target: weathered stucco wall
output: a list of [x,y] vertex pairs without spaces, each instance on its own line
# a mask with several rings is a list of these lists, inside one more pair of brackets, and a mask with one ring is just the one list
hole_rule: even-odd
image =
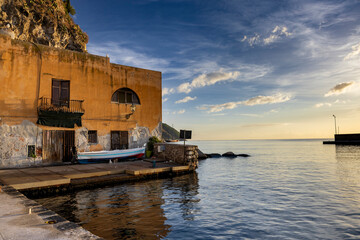
[[[0,35],[0,82],[2,86],[0,90],[0,138],[8,142],[8,145],[1,144],[0,166],[10,165],[4,159],[26,158],[27,154],[24,150],[20,140],[10,140],[11,136],[7,134],[7,128],[13,126],[21,126],[25,120],[41,130],[61,130],[61,128],[49,127],[38,125],[36,126],[38,99],[42,97],[51,98],[52,79],[70,80],[70,100],[84,100],[83,105],[85,113],[82,117],[82,127],[75,127],[75,139],[76,145],[81,151],[110,149],[110,131],[129,131],[129,148],[141,146],[152,136],[161,137],[162,106],[161,97],[161,72],[114,64],[110,63],[110,58],[54,48],[11,39],[7,36]],[[129,88],[137,93],[141,104],[137,106],[135,111],[127,120],[126,115],[131,113],[129,104],[111,103],[112,94],[119,88]],[[94,145],[87,142],[87,130],[96,130],[98,134],[98,143]],[[9,148],[9,144],[20,144],[19,154],[11,153],[12,158],[5,157],[16,148]],[[17,131],[16,139],[20,139],[28,134],[23,128],[19,127]],[[36,145],[41,147],[41,141]]]
[[[21,124],[17,125],[10,126],[6,124],[1,124],[0,127],[0,167],[8,167],[27,166],[41,163],[41,152],[39,152],[42,146],[42,129],[38,127],[30,121],[24,120]],[[28,157],[28,145],[35,145],[38,147],[37,156],[36,158],[32,157]]]

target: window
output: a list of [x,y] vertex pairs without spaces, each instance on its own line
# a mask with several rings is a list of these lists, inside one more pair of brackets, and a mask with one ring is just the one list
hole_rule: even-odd
[[112,95],[111,102],[117,103],[128,104],[135,104],[140,105],[140,101],[139,98],[135,92],[128,88],[123,88],[119,89]]
[[127,131],[111,131],[111,150],[122,149],[128,149],[129,145],[128,141],[129,135]]
[[28,145],[28,157],[34,157],[32,158],[36,157],[35,150],[35,145]]
[[52,79],[52,99],[51,101],[53,105],[58,106],[64,106],[69,107],[70,93],[70,81],[66,80]]
[[97,131],[93,130],[89,131],[88,132],[88,143],[92,143],[96,144],[97,142]]

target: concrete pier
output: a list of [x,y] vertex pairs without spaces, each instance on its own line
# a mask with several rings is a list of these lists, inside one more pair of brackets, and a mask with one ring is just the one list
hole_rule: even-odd
[[160,175],[169,175],[192,171],[188,166],[180,166],[177,164],[172,163],[156,162],[155,167],[153,165],[155,160],[148,161],[144,160],[125,162],[114,163],[75,165],[71,165],[44,167],[13,169],[8,169],[0,170],[0,182],[22,192],[33,192],[37,190],[56,190],[56,192],[63,191],[68,189],[85,188],[94,185],[100,185],[110,183],[115,183],[129,181],[133,181],[142,179],[158,177]]
[[76,165],[69,165],[45,167],[39,167],[15,169],[6,169],[0,170],[0,240],[7,239],[84,239],[102,239],[97,236],[82,228],[76,224],[68,221],[55,213],[45,208],[34,201],[27,198],[23,193],[29,196],[36,196],[71,191],[77,189],[87,188],[110,184],[176,175],[193,171],[189,166],[181,166],[177,164],[169,162],[165,163],[160,160],[152,159],[150,160],[100,164]]

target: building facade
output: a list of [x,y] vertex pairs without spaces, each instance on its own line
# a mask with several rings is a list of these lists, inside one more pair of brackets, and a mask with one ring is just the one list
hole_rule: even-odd
[[133,148],[143,146],[151,135],[161,137],[162,106],[161,93],[161,72],[120,65],[111,63],[109,58],[54,48],[16,40],[4,35],[0,35],[0,81],[1,85],[0,96],[0,167],[8,167],[71,161],[72,155],[72,150],[74,146],[79,151],[90,151]]

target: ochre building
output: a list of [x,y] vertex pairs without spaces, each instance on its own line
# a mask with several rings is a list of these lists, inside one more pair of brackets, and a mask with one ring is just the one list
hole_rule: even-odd
[[161,137],[162,106],[161,93],[161,72],[120,65],[110,63],[110,58],[66,50],[15,40],[0,33],[0,167],[9,167],[71,161],[73,146],[79,151],[89,151],[134,148],[143,146],[151,136]]

